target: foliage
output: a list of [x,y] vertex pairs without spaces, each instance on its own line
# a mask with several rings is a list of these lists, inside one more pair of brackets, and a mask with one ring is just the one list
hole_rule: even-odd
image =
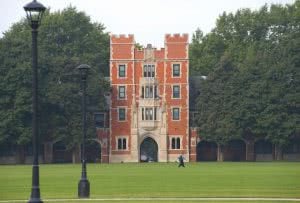
[[[82,121],[80,85],[80,80],[76,67],[80,64],[86,63],[90,65],[92,69],[88,77],[88,105],[93,107],[93,111],[98,111],[104,106],[104,99],[100,96],[107,85],[104,81],[103,76],[108,74],[109,42],[109,38],[108,34],[104,32],[104,25],[90,22],[90,18],[83,12],[78,12],[73,6],[60,11],[52,13],[47,11],[44,16],[39,31],[38,41],[39,55],[39,112],[40,133],[42,137],[43,141],[49,141],[62,140],[69,144],[70,148],[80,142]],[[27,22],[24,18],[23,20],[15,24],[0,40],[1,73],[0,78],[1,95],[0,104],[1,125],[0,132],[0,143],[10,142],[23,145],[31,141],[31,55],[31,33]],[[92,111],[88,116],[89,124],[92,125]],[[90,131],[88,136],[95,136],[95,132]]]
[[[293,4],[284,6],[280,5],[263,6],[259,11],[252,11],[248,9],[240,10],[235,13],[221,15],[217,21],[216,28],[199,42],[193,40],[191,49],[204,47],[212,36],[218,38],[223,49],[219,53],[213,44],[208,50],[215,50],[215,54],[211,64],[205,63],[209,71],[207,80],[202,83],[201,94],[198,98],[197,109],[200,113],[198,118],[199,132],[203,138],[216,141],[217,143],[224,144],[231,139],[238,138],[246,138],[268,139],[279,146],[287,145],[291,136],[299,135],[299,115],[300,111],[298,101],[300,100],[299,67],[300,54],[299,50],[300,40],[300,0]],[[208,53],[199,52],[198,58],[201,64]],[[204,69],[200,66],[192,67],[196,73],[199,67],[200,75]]]

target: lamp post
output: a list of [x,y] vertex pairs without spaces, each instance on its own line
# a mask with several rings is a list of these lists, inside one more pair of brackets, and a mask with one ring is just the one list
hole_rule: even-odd
[[37,48],[37,40],[38,28],[40,24],[43,14],[46,8],[40,3],[34,0],[23,7],[26,12],[28,21],[32,29],[32,70],[33,74],[32,85],[32,94],[33,92],[32,101],[33,112],[32,123],[32,130],[33,152],[33,157],[32,180],[32,184],[31,195],[29,203],[42,203],[42,200],[40,199],[39,176],[39,163],[38,159],[39,155],[38,144],[38,123],[37,119],[38,109],[38,98],[37,93],[38,87],[37,66],[38,62],[37,57],[38,53]]
[[82,117],[83,125],[83,137],[81,151],[81,155],[82,169],[81,178],[78,185],[78,197],[81,198],[89,198],[90,190],[90,185],[88,180],[87,177],[86,165],[85,150],[86,130],[87,132],[86,125],[86,84],[88,71],[90,68],[89,66],[85,64],[82,64],[77,67],[78,71],[79,70],[81,78],[83,92],[82,97],[82,101],[83,119]]

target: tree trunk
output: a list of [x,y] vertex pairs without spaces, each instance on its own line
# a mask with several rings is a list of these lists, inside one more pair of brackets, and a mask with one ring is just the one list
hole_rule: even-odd
[[254,147],[254,143],[251,139],[251,141],[247,141],[246,144],[246,161],[255,161]]
[[44,143],[44,162],[47,163],[52,163],[53,161],[53,143],[51,142],[48,142]]
[[222,162],[224,160],[223,153],[223,149],[222,145],[219,145],[218,143],[217,154],[217,161]]
[[275,145],[275,158],[278,162],[279,161],[283,160],[283,156],[282,147],[281,147],[277,145]]
[[72,153],[72,163],[81,163],[80,151],[80,147],[81,146],[77,145],[73,148]]
[[17,146],[16,161],[17,164],[24,164],[25,162],[25,158],[26,158],[25,154],[25,150],[24,145],[20,145],[18,146]]

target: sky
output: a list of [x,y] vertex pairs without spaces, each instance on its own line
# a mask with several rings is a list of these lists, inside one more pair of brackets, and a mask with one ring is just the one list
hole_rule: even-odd
[[[62,10],[70,5],[75,6],[80,11],[84,11],[87,15],[91,17],[92,22],[98,22],[104,24],[107,32],[114,34],[134,34],[136,42],[145,45],[150,43],[156,47],[159,48],[164,46],[164,35],[170,33],[188,33],[190,39],[197,28],[200,28],[204,33],[208,33],[215,26],[216,18],[225,11],[228,12],[234,12],[242,8],[258,9],[265,4],[290,4],[295,2],[295,0],[37,0],[52,11]],[[25,12],[22,7],[32,0],[0,0],[0,37],[2,37],[4,32],[9,30],[12,24],[17,22],[21,19],[25,17]]]

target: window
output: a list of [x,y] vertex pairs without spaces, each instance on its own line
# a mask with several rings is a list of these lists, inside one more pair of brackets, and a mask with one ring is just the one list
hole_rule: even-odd
[[121,121],[125,121],[126,119],[126,109],[124,108],[119,108],[118,111],[118,120]]
[[94,116],[94,118],[95,126],[101,128],[105,127],[105,117],[104,113],[96,113]]
[[142,113],[142,120],[157,120],[157,111],[158,111],[157,107],[148,107],[144,108],[144,106],[141,110],[143,111],[141,111]]
[[180,64],[173,64],[173,77],[180,77]]
[[180,115],[179,108],[173,108],[172,111],[172,116],[173,120],[179,120],[180,119]]
[[118,74],[118,75],[121,79],[121,77],[126,77],[126,66],[124,65],[119,65]]
[[155,67],[156,66],[152,65],[147,64],[149,65],[144,65],[144,68],[143,73],[144,77],[155,77]]
[[158,95],[157,86],[154,86],[154,97],[156,98],[160,97]]
[[153,86],[146,86],[145,89],[145,98],[153,98]]
[[125,86],[119,86],[118,89],[118,95],[119,99],[125,99]]
[[174,85],[173,88],[173,98],[180,98],[180,86],[178,85]]
[[157,86],[153,85],[155,86],[152,85],[150,86],[142,86],[141,93],[141,97],[144,98],[156,98],[158,97],[157,92]]
[[127,148],[127,139],[125,138],[118,138],[118,150],[126,150]]
[[171,140],[171,149],[180,149],[180,138],[178,137],[173,137]]
[[153,120],[153,109],[151,108],[145,108],[145,120]]

